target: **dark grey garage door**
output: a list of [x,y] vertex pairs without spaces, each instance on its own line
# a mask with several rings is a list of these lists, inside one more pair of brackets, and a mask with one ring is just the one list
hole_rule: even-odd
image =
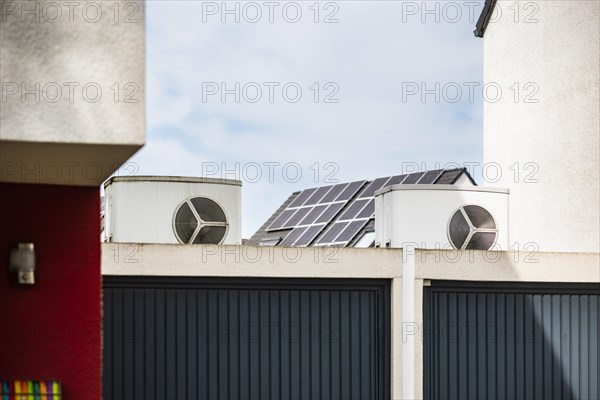
[[424,292],[424,393],[426,399],[599,399],[600,319],[600,285],[564,284],[560,285],[502,284],[485,285],[462,282],[434,282]]
[[103,387],[105,400],[158,399],[388,399],[390,395],[390,322],[390,303],[389,282],[380,280],[302,280],[210,279],[171,277],[104,277],[104,352]]

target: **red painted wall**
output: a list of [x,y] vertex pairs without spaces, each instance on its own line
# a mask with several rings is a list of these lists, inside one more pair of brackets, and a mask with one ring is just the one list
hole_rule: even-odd
[[[101,399],[101,277],[99,189],[94,187],[16,184],[0,183],[0,379],[52,379],[61,381],[65,399]],[[8,266],[10,246],[19,242],[31,242],[35,243],[37,262],[36,285],[28,287],[11,283]]]

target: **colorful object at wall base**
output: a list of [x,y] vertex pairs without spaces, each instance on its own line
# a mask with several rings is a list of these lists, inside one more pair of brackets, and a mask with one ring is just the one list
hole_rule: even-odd
[[4,381],[0,382],[0,400],[62,400],[62,392],[60,382],[56,381],[35,381],[16,380],[12,381]]

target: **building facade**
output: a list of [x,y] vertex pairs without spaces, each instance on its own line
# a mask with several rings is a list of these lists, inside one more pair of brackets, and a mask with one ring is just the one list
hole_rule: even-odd
[[600,24],[600,7],[597,1],[537,1],[524,8],[525,4],[515,3],[521,17],[516,19],[513,3],[500,1],[487,1],[490,5],[490,21],[483,34],[484,58],[484,80],[490,91],[489,97],[484,102],[484,161],[495,173],[488,175],[486,184],[507,188],[511,191],[511,239],[522,248],[533,245],[543,251],[599,252],[600,244],[600,161],[600,42],[598,28]]
[[[0,30],[0,80],[2,84],[2,101],[0,112],[0,255],[4,269],[0,275],[0,381],[59,381],[66,399],[98,399],[102,397],[101,377],[102,357],[101,249],[98,238],[100,197],[99,185],[145,143],[144,52],[144,3],[140,1],[110,3],[113,9],[133,8],[135,12],[131,20],[117,19],[107,3],[86,1],[69,4],[45,1],[27,2],[2,2]],[[9,267],[31,266],[33,252],[35,272],[23,279],[20,272],[9,272]]]

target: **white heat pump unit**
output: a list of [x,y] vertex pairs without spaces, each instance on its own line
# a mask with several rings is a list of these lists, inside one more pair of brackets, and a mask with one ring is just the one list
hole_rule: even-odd
[[104,221],[104,240],[108,242],[205,244],[241,244],[241,181],[206,178],[143,176],[133,177],[114,177],[105,182]]
[[509,245],[509,229],[508,225],[509,193],[507,189],[472,186],[440,185],[395,185],[383,189],[376,193],[375,204],[375,219],[376,245],[383,247],[405,247],[409,244],[423,249],[440,249],[507,250]]

